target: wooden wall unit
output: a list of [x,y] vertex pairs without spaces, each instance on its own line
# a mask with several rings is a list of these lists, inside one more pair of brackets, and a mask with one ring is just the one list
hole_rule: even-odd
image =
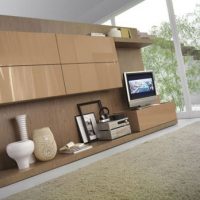
[[[29,138],[32,138],[32,131],[35,129],[49,126],[53,132],[58,148],[64,145],[69,141],[80,142],[80,139],[74,117],[79,114],[77,108],[76,104],[96,100],[101,100],[103,105],[108,107],[111,113],[116,113],[127,110],[127,105],[125,91],[121,88],[122,82],[120,75],[125,71],[144,70],[140,48],[147,45],[151,44],[151,40],[147,39],[143,40],[137,36],[137,29],[130,28],[132,39],[116,38],[105,38],[92,38],[95,42],[89,45],[95,54],[84,51],[89,37],[87,35],[91,32],[98,32],[107,33],[112,27],[108,26],[55,21],[3,16],[0,16],[0,84],[3,88],[0,92],[0,103],[9,102],[17,99],[21,100],[61,95],[65,93],[72,95],[56,97],[52,98],[0,106],[0,187],[13,183],[65,164],[93,154],[123,143],[168,126],[175,124],[177,120],[174,120],[136,134],[132,134],[111,142],[96,142],[91,150],[75,156],[71,155],[57,155],[55,159],[44,163],[38,162],[25,172],[17,171],[15,162],[6,155],[6,145],[19,139],[15,122],[14,117],[20,114],[27,114],[28,118],[28,128]],[[95,105],[84,108],[84,113],[94,112],[98,121],[98,107]],[[70,41],[74,34],[78,34],[79,40],[84,45],[77,47],[76,39],[72,39],[73,43],[69,43],[70,48],[66,47],[66,41]],[[25,32],[39,32],[37,33],[23,33],[25,40],[21,41],[23,39],[15,31]],[[20,92],[15,94],[13,99],[13,88]],[[14,31],[7,35],[4,31]],[[72,34],[69,36],[63,36],[63,34]],[[43,39],[47,34],[49,39]],[[18,46],[19,41],[24,45]],[[8,37],[5,41],[1,38]],[[27,75],[32,78],[27,80]],[[11,35],[12,41],[12,45],[9,35]],[[77,56],[71,53],[75,51]],[[14,80],[12,74],[16,74]],[[33,44],[37,45],[33,48]],[[12,55],[12,59],[8,56]],[[58,34],[57,39],[55,34]],[[110,89],[101,91],[103,89]]]
[[[0,16],[0,30],[13,31],[37,32],[52,33],[87,35],[92,32],[101,32],[106,34],[113,26],[102,25],[94,24],[89,24],[69,22],[61,21],[57,21],[38,19],[26,18],[20,17],[4,16]],[[121,73],[127,68],[131,71],[138,70],[145,70],[141,58],[141,53],[140,48],[151,44],[152,43],[151,39],[141,39],[137,34],[137,28],[129,28],[132,38],[130,39],[119,38],[115,38],[115,42],[117,49],[116,47]],[[128,53],[127,59],[120,59],[127,53]]]
[[122,82],[119,67],[117,63],[88,63],[84,64],[72,64],[62,65],[64,78],[66,89],[66,93],[69,94],[73,94],[87,92],[95,91],[99,90],[103,90],[122,87]]
[[39,33],[14,32],[6,31],[0,31],[0,66],[26,65],[30,65],[53,64],[60,64],[56,41],[55,38],[55,34]]
[[41,65],[43,66],[26,66],[4,67],[0,67],[0,103],[4,103],[20,101],[56,96],[65,95],[65,90],[62,73],[60,65],[45,65],[47,66]]

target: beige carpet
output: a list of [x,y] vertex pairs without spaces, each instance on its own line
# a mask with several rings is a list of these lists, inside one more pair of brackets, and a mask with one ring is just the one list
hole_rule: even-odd
[[99,161],[89,166],[46,183],[12,196],[6,199],[13,200],[139,200],[178,200],[200,200],[200,121],[170,134],[140,145],[132,149]]

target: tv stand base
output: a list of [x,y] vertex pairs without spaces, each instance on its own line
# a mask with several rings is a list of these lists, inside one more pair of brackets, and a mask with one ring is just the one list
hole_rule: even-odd
[[133,110],[128,110],[126,113],[129,119],[130,124],[131,126],[132,132],[136,132],[141,131],[158,126],[165,123],[172,121],[177,120],[176,113],[176,109],[175,104],[171,102],[166,102],[168,103],[155,104],[147,106],[141,107],[139,109]]

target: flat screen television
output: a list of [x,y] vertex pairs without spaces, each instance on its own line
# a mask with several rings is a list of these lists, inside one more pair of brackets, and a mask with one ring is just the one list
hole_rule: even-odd
[[140,71],[138,72],[124,72],[124,79],[127,96],[129,107],[140,107],[149,105],[154,103],[157,97],[156,96],[156,92],[153,73],[152,71]]

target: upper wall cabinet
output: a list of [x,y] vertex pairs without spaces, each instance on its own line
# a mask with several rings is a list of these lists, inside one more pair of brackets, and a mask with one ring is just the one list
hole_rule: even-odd
[[0,67],[0,103],[3,103],[19,101],[34,99],[47,97],[63,95],[65,94],[65,90],[64,83],[62,75],[61,66],[59,65],[51,65],[47,66],[43,65],[44,66],[28,66],[6,67]]
[[116,62],[117,60],[117,55],[113,38],[103,37],[95,37],[79,35],[56,34],[61,61],[61,63],[65,64],[80,63],[88,63],[109,62]]
[[0,34],[0,66],[26,65],[30,65],[51,64],[56,64],[60,63],[59,60],[59,55],[58,53],[56,41],[55,34],[43,33],[39,33],[19,32],[1,31]]
[[64,78],[66,89],[67,94],[71,94],[87,92],[102,90],[116,88],[122,87],[122,84],[120,71],[119,67],[117,63],[86,63],[84,64],[70,64],[62,65]]

